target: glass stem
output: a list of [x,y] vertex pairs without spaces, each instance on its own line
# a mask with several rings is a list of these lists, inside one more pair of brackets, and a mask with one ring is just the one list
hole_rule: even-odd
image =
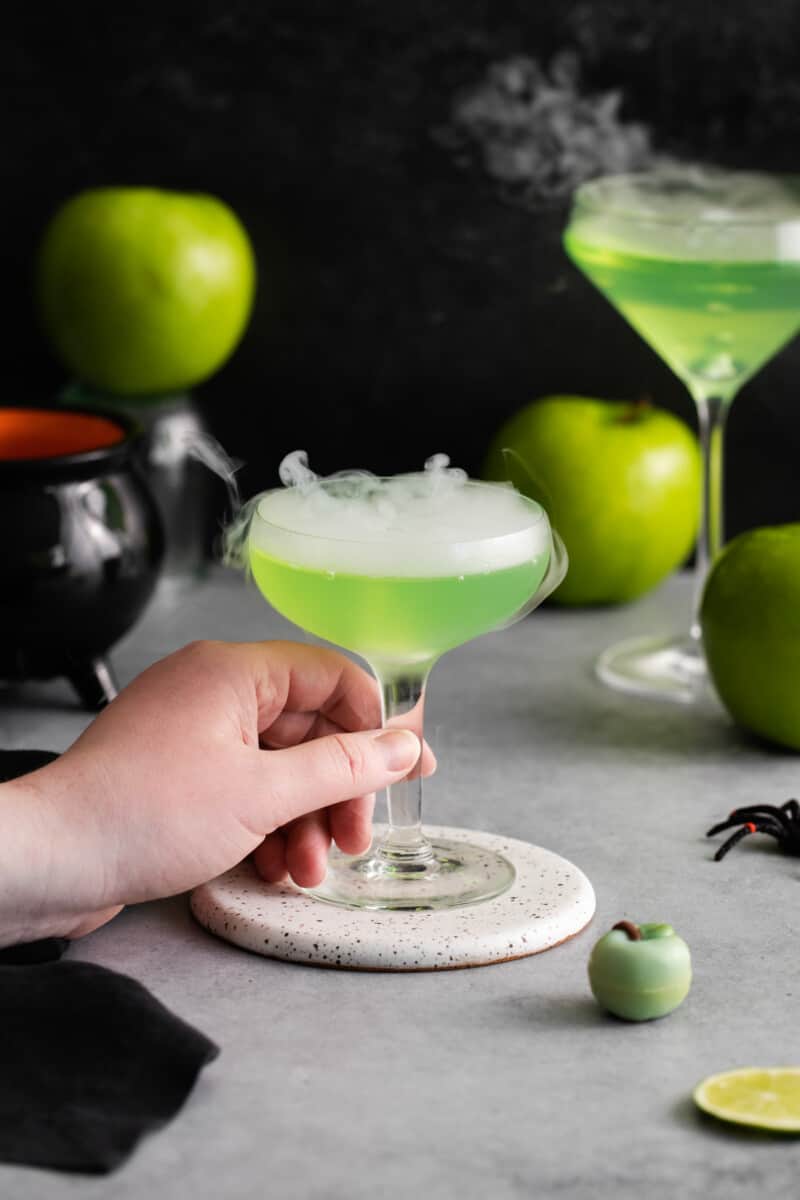
[[691,637],[699,642],[701,635],[699,615],[705,581],[709,569],[721,548],[724,536],[723,519],[723,446],[725,425],[730,403],[728,398],[707,394],[702,388],[694,388],[693,394],[698,410],[700,443],[703,460],[703,476],[700,523],[695,562],[694,589],[692,609]]
[[[386,791],[389,830],[375,854],[396,872],[413,873],[423,870],[432,862],[434,855],[431,845],[423,835],[421,826],[422,806],[421,759],[409,774]],[[383,727],[396,727],[413,730],[422,743],[423,735],[425,687],[432,663],[421,669],[410,668],[404,673],[376,671],[381,686]]]

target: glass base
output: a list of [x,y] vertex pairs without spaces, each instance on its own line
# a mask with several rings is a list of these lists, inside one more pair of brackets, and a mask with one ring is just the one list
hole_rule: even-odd
[[689,704],[697,702],[707,691],[707,670],[700,640],[689,635],[679,636],[650,635],[626,640],[607,649],[597,660],[595,671],[600,680],[612,688],[637,695]]
[[431,852],[424,862],[399,855],[396,859],[381,844],[374,845],[365,856],[348,856],[335,849],[330,852],[326,877],[318,887],[304,889],[308,894],[328,903],[353,908],[379,910],[427,910],[453,908],[486,901],[506,891],[515,879],[515,868],[501,855],[482,847],[463,842],[437,839],[428,844]]

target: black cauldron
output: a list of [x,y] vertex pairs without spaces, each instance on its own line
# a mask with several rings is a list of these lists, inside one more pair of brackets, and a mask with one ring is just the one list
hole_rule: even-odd
[[67,675],[86,708],[98,709],[115,697],[117,688],[105,653],[129,629],[144,609],[157,582],[164,546],[160,520],[153,500],[136,462],[137,431],[130,421],[115,415],[78,410],[0,407],[0,678],[11,681]]

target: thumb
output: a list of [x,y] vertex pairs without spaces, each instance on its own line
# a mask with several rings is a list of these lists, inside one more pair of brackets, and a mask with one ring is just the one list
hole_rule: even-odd
[[421,745],[415,734],[403,729],[383,730],[336,734],[318,738],[287,749],[258,753],[267,777],[266,804],[260,815],[265,831],[271,831],[304,814],[326,806],[377,791],[398,781],[410,772],[420,757]]

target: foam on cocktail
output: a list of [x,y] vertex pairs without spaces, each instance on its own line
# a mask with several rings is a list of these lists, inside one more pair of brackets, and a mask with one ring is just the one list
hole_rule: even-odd
[[402,578],[459,576],[507,569],[529,561],[550,551],[550,531],[546,514],[540,507],[503,484],[481,484],[468,480],[464,472],[448,467],[448,459],[440,454],[429,460],[423,472],[383,478],[364,472],[347,472],[322,480],[313,475],[301,451],[283,461],[280,477],[293,486],[269,492],[259,498],[249,532],[250,548],[305,568],[358,575]]
[[570,237],[588,246],[686,261],[752,262],[800,259],[800,177],[771,175],[696,166],[667,168],[642,174],[611,176],[594,181],[578,191],[578,203],[571,222]]

